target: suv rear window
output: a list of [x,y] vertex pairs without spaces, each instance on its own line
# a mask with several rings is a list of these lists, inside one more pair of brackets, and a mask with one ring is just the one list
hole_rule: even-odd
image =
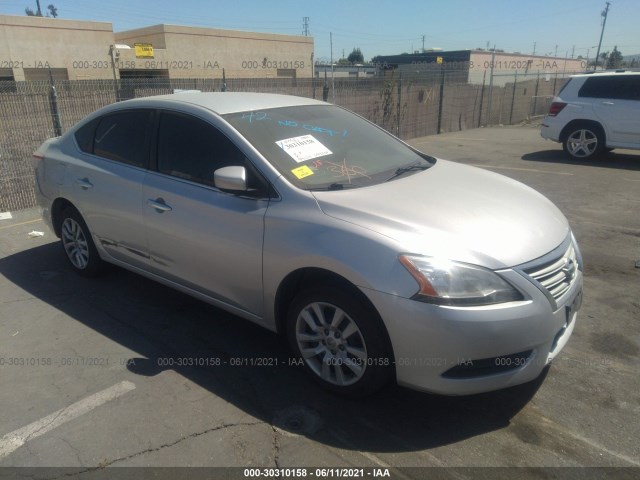
[[640,100],[640,75],[618,75],[614,76],[595,76],[588,78],[578,92],[579,97],[619,99],[630,100]]

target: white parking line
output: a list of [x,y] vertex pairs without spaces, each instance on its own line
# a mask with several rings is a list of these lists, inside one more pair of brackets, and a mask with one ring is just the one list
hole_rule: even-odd
[[455,140],[474,141],[487,141],[490,139],[480,138],[460,137],[444,137],[447,139]]
[[8,455],[29,441],[42,435],[57,427],[82,415],[136,388],[134,383],[127,381],[123,381],[115,385],[92,395],[30,424],[5,435],[0,440],[0,460]]
[[499,166],[482,164],[469,164],[476,167],[485,168],[501,169],[510,170],[525,171],[539,173],[558,175],[564,175],[573,176],[573,173],[565,172],[558,172],[542,170],[514,167]]

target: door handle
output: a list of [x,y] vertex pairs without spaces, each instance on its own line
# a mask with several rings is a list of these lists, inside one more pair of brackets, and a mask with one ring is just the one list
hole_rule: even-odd
[[77,178],[76,183],[84,190],[88,190],[88,189],[93,187],[93,184],[85,177],[86,178],[78,179]]
[[149,199],[147,200],[147,204],[153,208],[159,213],[162,213],[166,211],[170,211],[173,209],[168,205],[166,204],[162,198],[158,198],[154,200],[153,199]]

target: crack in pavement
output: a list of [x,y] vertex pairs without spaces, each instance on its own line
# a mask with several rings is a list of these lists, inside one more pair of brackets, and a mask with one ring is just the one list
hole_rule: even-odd
[[276,468],[280,468],[279,461],[280,449],[279,434],[278,429],[274,426],[272,425],[271,427],[273,431],[273,447],[274,453],[273,460]]
[[81,470],[55,477],[51,477],[44,480],[55,480],[72,476],[74,477],[85,473],[89,473],[94,471],[103,469],[116,463],[128,460],[145,454],[159,451],[163,449],[172,447],[186,440],[198,437],[212,432],[234,427],[251,426],[261,425],[265,422],[244,422],[238,423],[224,424],[201,431],[183,436],[174,441],[160,445],[156,447],[152,447],[121,457],[116,458],[111,460],[107,460],[100,462],[99,466],[86,468]]
[[55,422],[65,411],[63,408],[56,413],[50,421],[34,431],[25,437],[23,443],[26,444],[31,440],[36,437],[37,437],[39,433],[45,430]]
[[169,448],[189,439],[195,438],[212,432],[234,427],[253,426],[262,424],[265,422],[245,422],[239,423],[224,424],[210,428],[201,432],[196,432],[182,437],[172,442],[161,445],[157,447],[153,447],[122,457],[120,457],[110,461],[102,462],[100,466],[106,467],[118,462],[124,461],[144,454],[159,451],[165,448]]

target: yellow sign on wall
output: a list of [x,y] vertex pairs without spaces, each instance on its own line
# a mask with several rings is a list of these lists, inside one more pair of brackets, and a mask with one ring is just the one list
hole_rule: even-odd
[[136,43],[134,45],[136,58],[154,58],[154,52],[152,44],[148,44]]
[[443,57],[439,56],[437,56],[436,59],[437,60],[437,64],[442,64],[443,62]]

